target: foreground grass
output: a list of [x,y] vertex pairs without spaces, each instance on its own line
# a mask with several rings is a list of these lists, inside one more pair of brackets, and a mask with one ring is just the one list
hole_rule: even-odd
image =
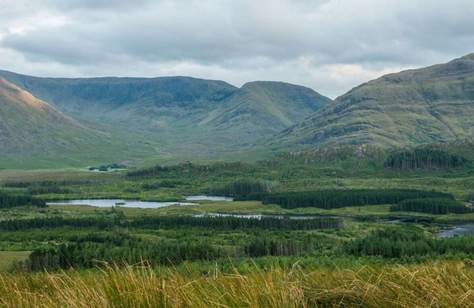
[[212,307],[311,307],[316,306],[331,307],[335,306],[386,307],[474,307],[474,268],[469,263],[455,262],[441,262],[423,265],[401,266],[371,266],[352,269],[317,269],[312,271],[299,269],[296,264],[293,269],[274,268],[266,271],[256,269],[247,274],[211,272],[205,275],[194,273],[183,274],[172,270],[163,270],[160,274],[147,267],[108,268],[104,270],[82,273],[74,271],[52,274],[48,273],[28,274],[0,274],[0,306],[13,307]]

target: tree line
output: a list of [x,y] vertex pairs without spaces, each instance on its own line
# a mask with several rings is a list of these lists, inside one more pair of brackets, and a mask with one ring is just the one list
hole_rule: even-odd
[[182,216],[145,216],[132,219],[127,219],[117,216],[112,217],[92,217],[76,218],[54,217],[8,220],[0,221],[0,230],[16,231],[18,230],[42,228],[55,228],[67,226],[76,227],[93,227],[101,229],[111,228],[117,226],[128,228],[152,228],[156,229],[163,228],[196,227],[224,230],[247,229],[255,228],[260,229],[299,230],[325,229],[340,228],[342,225],[342,220],[330,217],[325,217],[306,219],[296,219],[264,217],[260,219],[254,218],[226,217],[204,217]]
[[425,199],[410,199],[404,200],[395,205],[390,206],[390,211],[410,211],[427,213],[434,214],[442,214],[457,213],[459,214],[472,212],[472,209],[466,206],[461,202],[455,200],[442,198],[429,198]]
[[29,194],[19,193],[12,193],[8,192],[0,191],[0,208],[8,208],[20,206],[30,205],[40,207],[46,207],[46,203],[43,200],[36,198]]
[[343,207],[384,204],[390,204],[397,203],[403,200],[409,199],[428,198],[436,198],[455,199],[451,194],[441,192],[403,189],[329,189],[325,190],[302,192],[291,192],[260,194],[249,195],[239,199],[251,200],[252,199],[261,201],[265,204],[277,204],[285,208],[314,207],[326,209],[330,209]]
[[189,162],[185,162],[177,165],[166,166],[158,165],[151,167],[127,171],[127,177],[154,177],[167,174],[172,174],[181,176],[190,175],[196,176],[219,172],[246,173],[248,173],[255,170],[255,166],[241,162],[218,162],[206,165],[196,164]]
[[224,185],[211,188],[209,191],[210,194],[215,195],[235,197],[239,197],[256,194],[272,192],[273,186],[271,182],[253,179],[240,179]]
[[175,265],[184,261],[211,260],[229,255],[224,250],[219,247],[213,246],[206,242],[202,241],[178,241],[169,240],[151,241],[124,234],[103,236],[98,235],[79,238],[74,242],[63,243],[57,246],[52,245],[35,249],[30,255],[28,260],[20,265],[23,269],[34,271],[48,269],[87,268],[95,267],[104,262],[118,264],[136,264],[141,263]]
[[417,149],[399,151],[391,153],[385,161],[383,165],[387,168],[402,170],[424,169],[443,168],[456,168],[464,165],[467,161],[464,157],[457,155],[448,153],[447,151],[441,149],[431,148],[415,148]]

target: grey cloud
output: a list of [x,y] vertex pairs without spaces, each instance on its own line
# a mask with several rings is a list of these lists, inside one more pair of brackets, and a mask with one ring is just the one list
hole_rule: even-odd
[[[134,70],[146,75],[157,75],[161,73],[197,74],[201,77],[226,78],[237,84],[253,79],[275,79],[301,83],[334,96],[377,74],[397,69],[421,66],[444,61],[474,51],[474,2],[469,0],[433,1],[426,0],[292,1],[288,0],[236,1],[225,0],[153,1],[149,0],[131,1],[75,1],[46,0],[36,2],[28,1],[18,2],[8,1],[8,13],[0,13],[0,47],[22,56],[25,62],[17,66],[38,63],[30,67],[47,67],[47,63],[55,64],[55,72],[60,74],[62,66],[65,73],[74,72],[81,74],[107,75],[120,74],[132,75]],[[12,24],[25,26],[25,31],[9,31]],[[42,16],[60,19],[60,23],[41,21]],[[35,74],[52,74],[43,69]]]
[[91,0],[66,0],[68,1],[60,0],[47,0],[46,4],[54,8],[65,10],[101,10],[105,9],[109,10],[138,9],[143,5],[152,1],[150,0]]

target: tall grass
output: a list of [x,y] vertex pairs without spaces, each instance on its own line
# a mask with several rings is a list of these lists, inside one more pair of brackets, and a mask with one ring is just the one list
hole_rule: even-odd
[[148,267],[131,267],[119,268],[109,267],[105,269],[83,273],[72,271],[57,273],[15,274],[0,274],[0,306],[13,307],[205,307],[329,307],[337,306],[376,307],[474,307],[474,268],[469,263],[455,262],[443,262],[423,265],[399,266],[371,266],[352,269],[330,269],[302,270],[296,266],[292,269],[274,268],[265,271],[257,269],[246,274],[213,272],[205,274],[194,272],[185,274],[172,270],[155,271]]

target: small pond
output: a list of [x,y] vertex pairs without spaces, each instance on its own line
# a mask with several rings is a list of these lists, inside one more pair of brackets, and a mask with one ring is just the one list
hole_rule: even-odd
[[144,201],[134,200],[112,199],[81,199],[79,200],[69,200],[61,201],[47,202],[47,205],[85,205],[97,207],[113,207],[115,206],[131,208],[160,208],[175,205],[196,205],[195,203],[183,202],[166,202]]
[[437,234],[438,237],[450,237],[466,235],[474,235],[474,224],[470,223],[472,224],[467,224],[459,225],[453,228],[440,231]]

